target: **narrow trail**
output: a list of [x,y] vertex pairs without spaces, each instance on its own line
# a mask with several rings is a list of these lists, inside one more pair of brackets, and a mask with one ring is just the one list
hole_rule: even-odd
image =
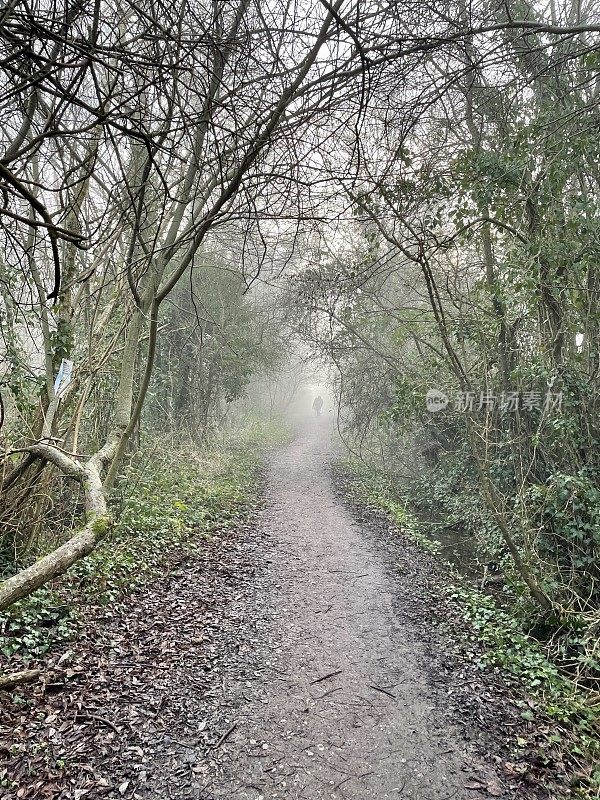
[[492,797],[538,797],[537,792],[514,792],[477,753],[498,754],[503,733],[493,729],[494,708],[505,707],[505,686],[483,685],[475,667],[469,674],[451,664],[444,650],[452,645],[432,620],[436,577],[429,559],[413,547],[349,509],[333,476],[330,425],[324,417],[306,423],[293,443],[272,452],[265,475],[265,507],[247,524],[217,533],[198,554],[172,562],[164,577],[133,592],[121,607],[95,609],[80,643],[50,658],[47,685],[29,690],[29,703],[6,708],[0,729],[8,759],[0,774],[15,781],[20,790],[0,790],[0,796],[18,800],[120,800],[320,800],[325,797],[352,800],[462,800]]
[[268,584],[268,605],[275,610],[273,635],[281,644],[276,681],[264,688],[263,703],[250,702],[237,711],[238,727],[228,745],[225,772],[210,789],[216,798],[332,798],[459,798],[474,798],[474,791],[464,787],[477,768],[487,772],[466,749],[457,730],[444,719],[422,665],[426,656],[416,631],[396,613],[398,589],[381,553],[357,523],[335,493],[329,468],[331,440],[327,419],[312,420],[292,444],[278,452],[270,461],[267,483],[268,506],[261,523],[274,547]]

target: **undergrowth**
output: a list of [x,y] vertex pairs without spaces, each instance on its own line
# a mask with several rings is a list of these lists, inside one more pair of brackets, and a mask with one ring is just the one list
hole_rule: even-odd
[[288,434],[283,424],[277,421],[259,420],[231,433],[227,440],[201,451],[182,448],[173,451],[166,447],[159,458],[155,452],[150,460],[147,450],[141,450],[129,464],[112,499],[111,510],[115,522],[107,538],[86,558],[78,562],[63,576],[14,605],[0,616],[0,652],[12,662],[26,663],[43,655],[56,643],[76,639],[83,623],[85,605],[114,603],[127,591],[160,572],[166,561],[174,555],[193,554],[218,530],[233,526],[249,516],[257,501],[257,482],[262,448],[284,441]]
[[[540,712],[556,723],[556,730],[548,736],[548,744],[564,747],[575,760],[580,758],[593,766],[587,772],[574,775],[571,788],[576,797],[600,799],[600,706],[590,702],[590,694],[579,687],[548,658],[541,644],[525,632],[520,618],[499,607],[494,597],[476,588],[465,579],[450,562],[442,560],[448,578],[443,591],[457,615],[467,623],[467,639],[480,645],[470,650],[470,657],[480,669],[490,668],[500,671],[527,693],[527,702],[523,702],[521,716],[532,723]],[[346,459],[341,462],[342,469],[353,478],[351,484],[355,499],[362,505],[384,511],[403,534],[433,556],[441,559],[439,543],[425,533],[427,526],[409,510],[410,500],[402,496],[384,473],[355,460]],[[516,737],[515,746],[522,744]]]

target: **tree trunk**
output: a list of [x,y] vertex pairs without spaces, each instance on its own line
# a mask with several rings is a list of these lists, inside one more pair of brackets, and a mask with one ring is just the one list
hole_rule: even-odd
[[53,463],[68,475],[81,483],[84,492],[86,521],[84,527],[61,546],[0,584],[0,612],[17,601],[29,595],[44,584],[67,571],[72,564],[90,553],[108,532],[111,522],[100,474],[101,469],[114,452],[116,443],[107,446],[83,465],[50,445],[36,445],[31,448],[31,452],[40,457]]

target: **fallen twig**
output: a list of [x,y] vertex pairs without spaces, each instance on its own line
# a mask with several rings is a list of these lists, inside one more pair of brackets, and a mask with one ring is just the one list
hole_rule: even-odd
[[221,745],[236,728],[236,723],[233,723],[230,728],[226,731],[212,747],[211,749],[218,749]]
[[393,699],[396,699],[396,695],[385,689],[376,685],[373,685],[369,684],[369,687],[386,695]]
[[333,787],[333,791],[335,791],[341,787],[345,783],[350,780],[355,779],[360,779],[371,775],[374,773],[371,771],[357,775],[351,774],[346,777]]
[[334,671],[333,671],[322,676],[310,682],[310,686],[321,682],[327,679],[335,676],[341,674],[343,670],[339,669]]
[[314,612],[315,614],[322,613],[327,613],[331,610],[333,609],[333,605],[331,603],[325,610],[321,609],[315,610]]
[[83,719],[89,719],[98,721],[104,724],[109,727],[118,735],[122,734],[115,725],[109,720],[105,718],[95,714],[84,712],[76,712],[74,722],[76,722],[78,718]]

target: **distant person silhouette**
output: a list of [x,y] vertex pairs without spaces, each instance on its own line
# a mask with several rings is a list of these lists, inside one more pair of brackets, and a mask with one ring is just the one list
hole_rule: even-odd
[[312,406],[312,407],[316,415],[320,417],[324,401],[319,394],[314,400]]

